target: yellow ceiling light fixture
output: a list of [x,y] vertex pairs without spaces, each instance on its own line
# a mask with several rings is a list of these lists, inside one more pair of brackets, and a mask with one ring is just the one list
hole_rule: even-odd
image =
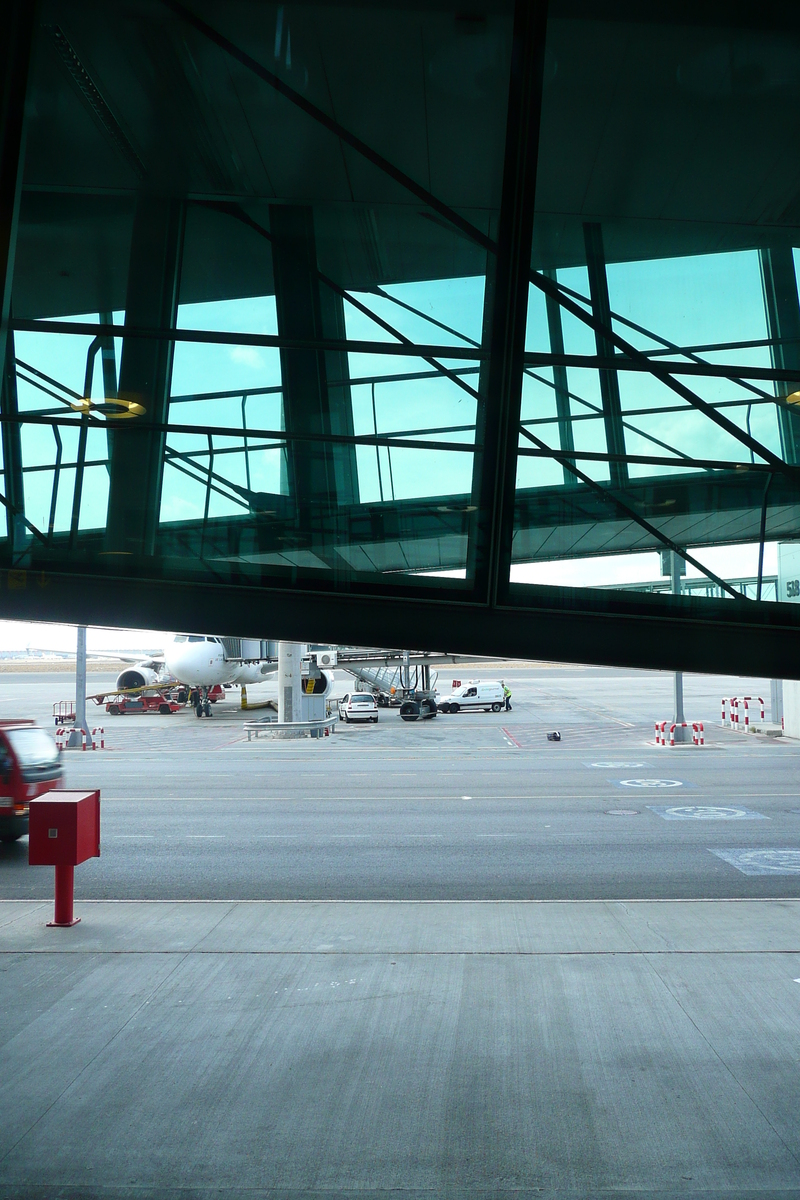
[[790,394],[785,397],[786,402],[792,404],[800,404],[800,389]]
[[107,419],[114,420],[127,419],[140,417],[146,413],[146,408],[140,402],[121,398],[107,398],[96,402],[89,398],[83,398],[70,403],[70,407],[75,411],[85,415],[92,411],[105,415]]
[[140,403],[136,401],[119,398],[108,398],[104,403],[110,406],[117,406],[119,411],[110,411],[106,414],[108,419],[124,419],[140,417],[146,413],[146,408]]

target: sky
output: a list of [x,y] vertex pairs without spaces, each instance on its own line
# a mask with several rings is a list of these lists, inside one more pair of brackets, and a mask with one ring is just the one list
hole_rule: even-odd
[[[77,637],[77,626],[14,621],[0,621],[0,651],[24,651],[29,648],[39,650],[75,651]],[[168,632],[122,629],[114,629],[90,627],[87,631],[87,651],[151,652],[162,649],[172,635]]]

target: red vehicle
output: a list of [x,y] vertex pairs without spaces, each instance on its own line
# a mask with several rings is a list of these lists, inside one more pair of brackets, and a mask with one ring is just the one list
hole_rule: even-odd
[[14,842],[28,832],[29,801],[51,790],[63,787],[63,769],[60,755],[51,736],[32,720],[0,720],[0,842]]
[[112,715],[122,715],[131,713],[156,712],[166,715],[180,711],[181,705],[169,697],[163,694],[147,695],[130,696],[122,695],[106,704],[106,711]]

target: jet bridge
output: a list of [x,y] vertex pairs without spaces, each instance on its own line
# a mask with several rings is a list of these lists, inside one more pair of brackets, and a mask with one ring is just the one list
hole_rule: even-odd
[[434,693],[439,666],[465,661],[464,656],[399,650],[357,650],[337,649],[337,666],[347,671],[378,695],[378,702],[384,706],[399,704],[401,718],[407,721],[434,718],[438,711]]

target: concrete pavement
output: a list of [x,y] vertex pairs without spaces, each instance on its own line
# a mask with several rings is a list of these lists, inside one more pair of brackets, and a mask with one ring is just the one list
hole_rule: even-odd
[[800,1078],[797,1043],[800,997],[800,901],[381,903],[79,902],[82,923],[71,930],[46,929],[50,904],[0,902],[0,966],[3,970],[0,1183],[1,1197],[239,1198],[406,1197],[727,1197],[800,1197]]

